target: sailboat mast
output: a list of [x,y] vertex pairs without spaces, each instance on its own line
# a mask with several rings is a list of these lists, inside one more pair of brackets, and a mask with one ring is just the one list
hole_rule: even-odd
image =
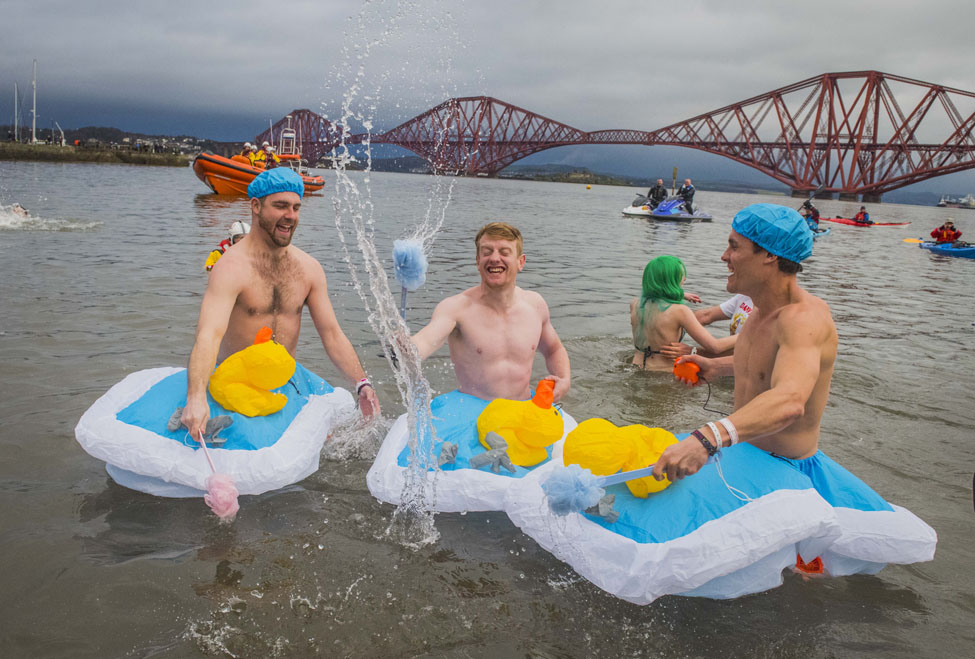
[[33,61],[33,80],[32,78],[33,96],[32,119],[31,143],[36,144],[36,92],[36,58]]
[[19,109],[18,90],[18,86],[16,82],[14,82],[14,141],[19,143],[19,132],[18,119]]

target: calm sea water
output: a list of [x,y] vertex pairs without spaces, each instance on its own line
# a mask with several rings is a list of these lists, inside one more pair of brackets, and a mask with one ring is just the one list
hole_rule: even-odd
[[[604,594],[521,534],[502,513],[437,515],[438,542],[414,551],[382,537],[394,509],[371,498],[364,479],[381,436],[338,438],[342,451],[326,451],[319,472],[293,487],[243,500],[236,523],[223,527],[200,501],[160,499],[116,486],[74,440],[73,425],[95,399],[131,371],[187,362],[206,278],[202,262],[233,220],[249,218],[245,200],[212,196],[188,169],[0,162],[0,584],[0,655],[7,657],[512,657],[696,657],[971,656],[975,645],[975,516],[971,492],[975,447],[973,352],[975,261],[931,255],[902,239],[925,235],[950,213],[967,236],[975,236],[975,211],[874,204],[869,210],[877,221],[912,221],[909,227],[864,229],[836,225],[818,244],[799,281],[830,304],[840,334],[839,354],[820,445],[889,500],[912,510],[938,530],[939,548],[933,563],[888,567],[875,576],[806,581],[790,575],[779,589],[727,602],[668,596],[642,608]],[[486,220],[506,219],[523,230],[528,261],[518,283],[543,294],[572,361],[573,384],[564,406],[578,421],[592,416],[683,430],[714,416],[702,409],[705,391],[680,388],[669,377],[635,372],[623,362],[631,353],[627,301],[638,292],[643,265],[656,254],[676,254],[688,265],[687,287],[712,305],[724,300],[725,265],[719,261],[735,211],[752,202],[773,200],[798,207],[798,200],[699,191],[697,203],[716,217],[713,223],[653,223],[620,215],[635,189],[479,179],[456,180],[445,225],[432,249],[427,285],[409,296],[408,321],[418,330],[441,298],[477,283],[472,236]],[[306,198],[295,242],[323,262],[339,319],[377,385],[388,425],[404,408],[341,256],[329,184],[322,195]],[[392,241],[421,220],[430,202],[430,177],[373,173],[370,182],[378,253],[391,255]],[[308,321],[298,351],[303,364],[334,382],[338,379]],[[455,387],[445,351],[426,362],[425,373],[438,393]],[[716,385],[711,406],[731,409],[731,382]],[[854,214],[856,204],[822,201],[823,216]],[[7,209],[15,201],[29,208],[35,220],[21,223]]]

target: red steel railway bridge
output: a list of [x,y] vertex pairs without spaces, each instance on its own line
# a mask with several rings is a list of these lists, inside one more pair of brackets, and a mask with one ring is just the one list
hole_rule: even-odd
[[[793,194],[827,196],[878,201],[883,193],[931,178],[975,167],[975,93],[875,71],[826,73],[651,131],[620,129],[584,131],[492,97],[452,98],[390,130],[372,135],[346,135],[345,143],[393,144],[407,149],[426,159],[436,172],[496,176],[503,168],[533,153],[561,146],[588,144],[626,144],[682,146],[720,155],[758,170],[792,188]],[[310,110],[296,110],[291,115],[305,158],[314,163],[341,143],[341,129]],[[259,142],[274,136],[287,122],[283,119],[256,138]]]

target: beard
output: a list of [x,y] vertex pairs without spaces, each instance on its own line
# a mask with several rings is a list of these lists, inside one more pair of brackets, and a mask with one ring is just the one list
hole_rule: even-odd
[[268,218],[261,212],[258,217],[258,224],[261,229],[266,232],[272,242],[279,247],[287,247],[290,243],[293,237],[297,224],[293,225],[291,232],[285,237],[280,236],[275,230],[277,223]]

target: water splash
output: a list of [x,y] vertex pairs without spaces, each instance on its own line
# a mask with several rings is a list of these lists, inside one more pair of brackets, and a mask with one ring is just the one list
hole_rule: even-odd
[[[415,549],[435,541],[439,536],[434,525],[438,464],[434,449],[436,439],[430,409],[433,392],[422,372],[421,361],[389,285],[387,273],[376,248],[370,182],[373,154],[371,137],[381,99],[416,97],[418,88],[427,87],[430,77],[440,79],[433,105],[448,99],[452,51],[460,46],[459,32],[446,2],[434,3],[366,1],[357,15],[353,16],[342,47],[342,63],[325,89],[336,88],[343,90],[338,120],[333,122],[340,131],[340,143],[336,148],[336,186],[333,201],[336,225],[354,288],[366,306],[368,321],[383,345],[384,354],[395,375],[397,388],[407,410],[411,459],[400,504],[385,535]],[[406,237],[420,240],[427,255],[445,219],[455,181],[435,174],[431,180],[426,212]],[[397,38],[405,39],[407,54],[395,53],[399,70],[381,69],[375,72],[368,66],[372,53],[378,50],[395,51]],[[353,125],[361,126],[366,135],[356,153],[365,160],[365,172],[358,184],[348,172],[358,159],[349,146]],[[410,73],[422,70],[422,79],[410,81]],[[323,102],[322,114],[329,117],[329,108]],[[358,257],[349,249],[354,239]],[[433,62],[424,62],[430,55],[432,43]],[[421,60],[414,63],[413,53]]]

